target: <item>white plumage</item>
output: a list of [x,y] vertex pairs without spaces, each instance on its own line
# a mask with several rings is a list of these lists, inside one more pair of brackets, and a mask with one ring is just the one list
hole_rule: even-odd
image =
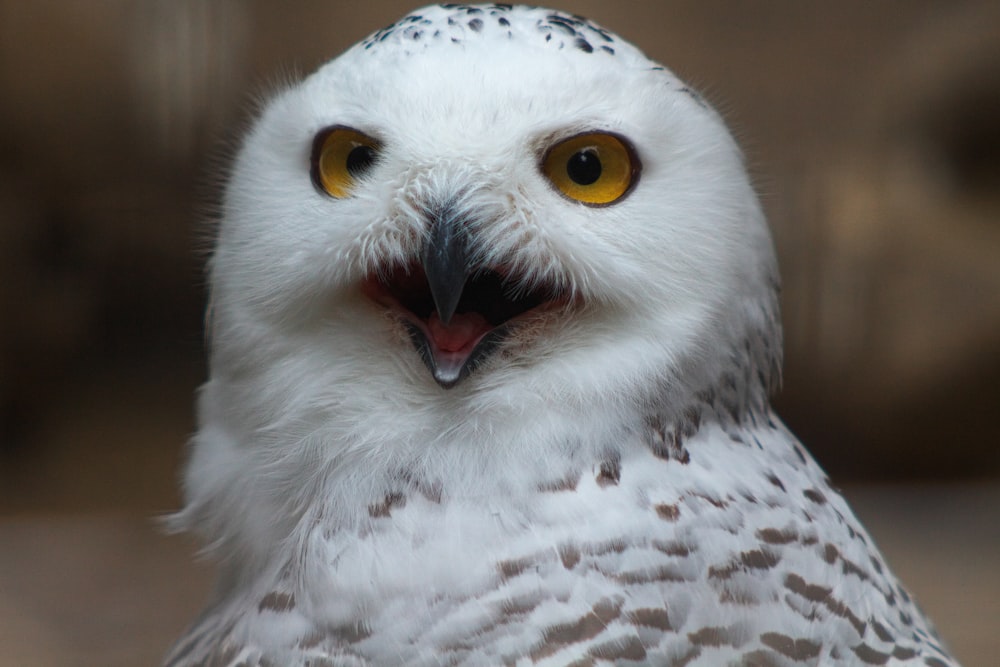
[[420,10],[363,41],[269,103],[242,146],[229,179],[212,269],[211,376],[200,395],[200,418],[176,525],[200,533],[222,566],[215,602],[174,647],[168,665],[223,665],[912,664],[939,667],[954,664],[823,472],[771,412],[767,400],[781,373],[777,275],[769,234],[737,149],[717,115],[700,98],[631,45],[590,22],[544,9],[451,5]]

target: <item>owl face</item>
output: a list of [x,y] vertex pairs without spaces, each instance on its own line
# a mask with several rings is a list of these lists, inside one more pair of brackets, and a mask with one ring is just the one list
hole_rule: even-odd
[[[582,406],[598,397],[642,401],[635,388],[678,375],[681,365],[711,354],[711,341],[729,335],[722,317],[743,299],[758,299],[771,262],[769,240],[737,150],[716,115],[678,80],[628,44],[581,22],[570,36],[564,18],[539,9],[537,24],[503,25],[499,17],[446,22],[437,19],[416,38],[405,21],[350,50],[269,104],[243,146],[231,176],[213,269],[215,369],[242,377],[256,375],[268,399],[305,395],[319,413],[325,405],[362,414],[362,398],[409,392],[399,409],[415,413],[431,405],[454,406],[455,401],[512,406],[554,395]],[[240,396],[255,405],[259,385]]]
[[246,137],[229,176],[211,269],[211,376],[199,395],[199,421],[186,480],[188,507],[178,522],[198,526],[208,543],[265,560],[308,509],[335,525],[356,525],[403,480],[418,480],[453,497],[523,496],[627,447],[643,447],[635,433],[652,420],[663,423],[684,410],[693,394],[717,386],[745,395],[752,381],[758,406],[778,365],[774,259],[766,226],[735,146],[719,118],[675,77],[627,43],[590,23],[543,9],[450,6],[423,9],[366,40],[270,100]]

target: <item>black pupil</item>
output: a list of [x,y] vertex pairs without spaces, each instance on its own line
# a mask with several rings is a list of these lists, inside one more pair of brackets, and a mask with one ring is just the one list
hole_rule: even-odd
[[362,174],[371,166],[375,159],[375,152],[371,147],[364,145],[358,145],[353,148],[347,156],[346,165],[347,170],[350,175],[356,177]]
[[602,166],[597,151],[591,148],[588,148],[576,153],[568,160],[566,168],[569,178],[574,182],[580,185],[589,185],[594,183],[600,178],[602,171]]

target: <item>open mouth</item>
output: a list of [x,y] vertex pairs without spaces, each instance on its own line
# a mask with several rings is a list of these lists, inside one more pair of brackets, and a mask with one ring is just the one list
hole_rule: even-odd
[[517,289],[501,269],[484,269],[475,272],[465,280],[452,314],[444,318],[439,313],[427,274],[419,261],[409,265],[395,267],[385,275],[371,276],[364,281],[363,290],[370,298],[394,312],[406,326],[414,346],[437,382],[443,387],[450,388],[474,371],[529,314],[544,311],[564,301],[553,289],[543,287],[531,290]]

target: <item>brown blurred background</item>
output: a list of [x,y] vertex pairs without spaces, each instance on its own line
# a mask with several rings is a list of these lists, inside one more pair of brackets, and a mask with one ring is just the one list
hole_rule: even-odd
[[[277,83],[302,74],[413,7],[405,2],[114,0],[0,0],[0,665],[130,665],[152,663],[204,600],[209,570],[190,565],[191,543],[159,537],[149,517],[179,507],[176,480],[193,419],[193,393],[205,374],[202,346],[204,218],[225,160],[258,95]],[[995,0],[706,1],[611,3],[565,1],[556,6],[588,16],[628,38],[704,93],[722,111],[741,143],[772,224],[783,272],[787,367],[779,411],[835,478],[965,663],[987,665],[1000,645],[1000,335],[1000,5]]]

